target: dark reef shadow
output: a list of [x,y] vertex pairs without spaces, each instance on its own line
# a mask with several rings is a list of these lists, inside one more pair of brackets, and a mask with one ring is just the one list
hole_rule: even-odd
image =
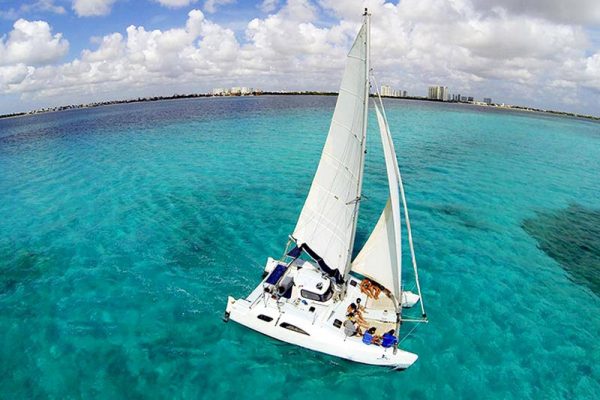
[[521,225],[524,230],[537,241],[538,247],[555,260],[564,268],[575,283],[585,285],[596,294],[600,296],[600,209],[589,209],[577,204],[571,204],[567,208],[555,211],[536,212],[536,216],[524,220]]

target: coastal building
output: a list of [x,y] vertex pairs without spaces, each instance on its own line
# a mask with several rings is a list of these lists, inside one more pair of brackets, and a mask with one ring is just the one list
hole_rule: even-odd
[[406,91],[398,90],[395,89],[390,86],[386,85],[382,85],[380,89],[380,92],[381,96],[392,97],[404,97],[408,96]]
[[235,96],[256,95],[263,93],[260,89],[257,89],[250,87],[233,87],[229,89],[223,88],[213,88],[211,94],[214,96]]
[[391,87],[386,85],[382,85],[381,88],[381,95],[384,96],[392,96],[392,93],[393,91]]
[[448,98],[448,87],[446,87],[437,85],[435,86],[430,86],[428,90],[428,99],[446,101]]
[[485,103],[488,105],[491,105],[492,103],[492,99],[490,98],[484,98],[483,101]]

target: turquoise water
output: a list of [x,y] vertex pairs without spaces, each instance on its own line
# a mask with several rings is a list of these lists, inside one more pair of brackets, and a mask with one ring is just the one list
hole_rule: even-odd
[[[418,362],[404,373],[355,364],[278,342],[221,319],[227,295],[244,296],[258,283],[266,256],[280,256],[303,203],[323,145],[335,99],[330,97],[268,97],[204,99],[121,105],[0,121],[0,398],[281,398],[302,399],[317,395],[331,398],[414,399],[463,398],[597,398],[600,391],[600,295],[597,290],[600,273],[600,240],[595,222],[600,220],[600,123],[469,107],[394,100],[387,101],[387,110],[406,186],[429,325],[420,326],[401,346],[420,355]],[[384,204],[387,189],[381,149],[372,133],[368,151],[358,241],[364,241]]]

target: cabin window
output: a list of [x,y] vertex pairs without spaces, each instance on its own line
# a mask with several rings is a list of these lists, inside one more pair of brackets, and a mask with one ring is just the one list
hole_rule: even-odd
[[274,319],[272,317],[262,314],[261,314],[257,316],[257,318],[266,322],[270,322]]
[[308,333],[294,325],[284,322],[280,324],[280,327],[293,331],[297,333],[303,334],[309,336],[310,336]]
[[323,302],[330,300],[333,295],[333,289],[331,284],[330,286],[326,292],[320,295],[316,293],[303,289],[301,291],[301,296],[312,301]]

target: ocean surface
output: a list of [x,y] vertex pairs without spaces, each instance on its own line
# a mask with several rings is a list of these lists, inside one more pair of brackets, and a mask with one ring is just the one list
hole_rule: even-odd
[[[279,257],[293,229],[315,171],[335,103],[335,97],[267,96],[259,97],[179,100],[111,106],[0,120],[0,399],[72,398],[103,399],[169,398],[364,399],[598,399],[600,388],[600,124],[584,120],[437,103],[386,100],[387,111],[405,184],[429,324],[419,326],[402,343],[402,348],[420,354],[416,365],[403,372],[356,364],[282,343],[221,319],[228,295],[243,297],[259,282],[266,256]],[[364,243],[386,199],[386,176],[375,120],[372,114],[357,247]],[[404,277],[410,285],[412,274],[408,267]]]

